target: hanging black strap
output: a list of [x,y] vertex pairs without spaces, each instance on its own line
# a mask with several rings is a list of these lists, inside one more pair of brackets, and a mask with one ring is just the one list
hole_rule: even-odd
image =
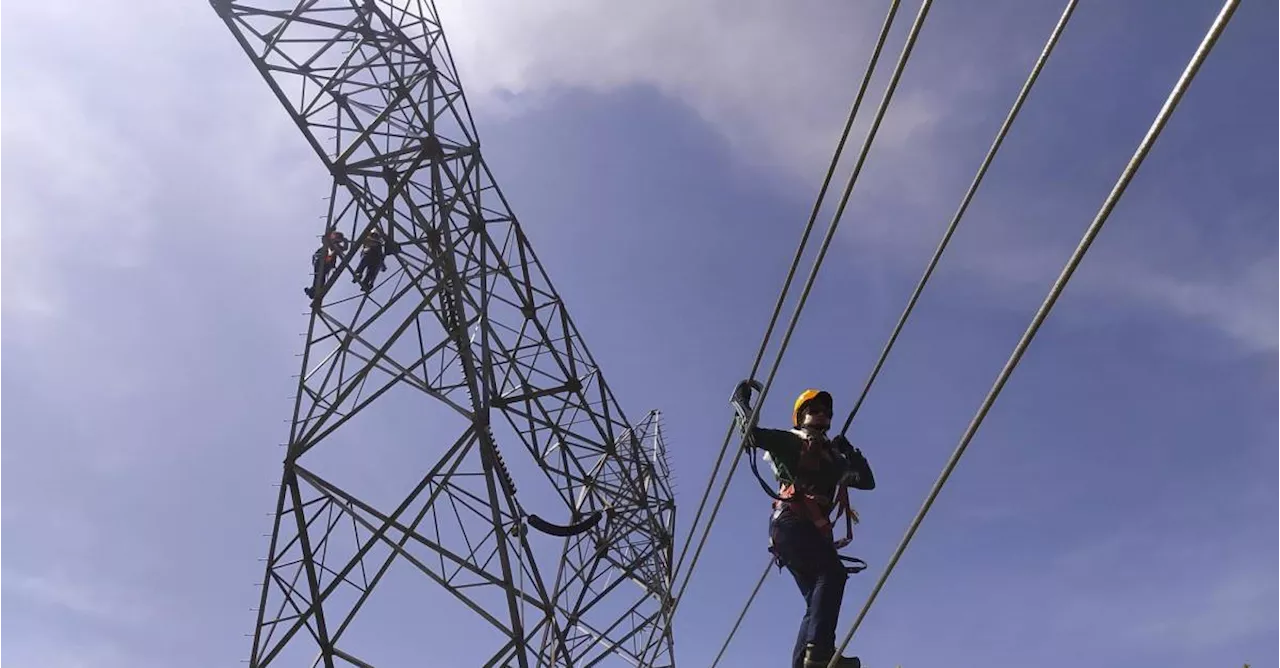
[[766,494],[776,501],[783,502],[789,501],[778,495],[760,473],[756,459],[750,451],[751,429],[753,425],[750,422],[751,411],[750,404],[752,392],[763,392],[763,384],[759,381],[752,379],[748,379],[740,382],[735,388],[730,399],[730,403],[734,410],[739,424],[744,434],[744,448],[748,449],[747,456],[752,471],[757,481]]
[[856,574],[866,569],[868,566],[865,561],[858,558],[845,555],[838,555],[840,560],[843,562],[847,562],[844,567],[847,574]]
[[533,513],[528,516],[529,525],[542,532],[551,535],[561,537],[571,537],[585,532],[597,525],[603,516],[603,512],[595,511],[585,519],[579,522],[567,525],[559,525],[548,522]]

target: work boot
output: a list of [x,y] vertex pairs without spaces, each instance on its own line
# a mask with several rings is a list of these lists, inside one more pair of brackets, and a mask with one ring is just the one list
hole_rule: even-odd
[[[832,650],[822,651],[818,650],[811,645],[806,648],[804,663],[804,668],[826,668],[830,662],[833,652]],[[848,657],[840,656],[835,663],[835,668],[861,668],[862,665],[860,659],[856,657]]]

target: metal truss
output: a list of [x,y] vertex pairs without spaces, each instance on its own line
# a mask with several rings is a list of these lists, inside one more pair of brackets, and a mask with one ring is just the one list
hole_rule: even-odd
[[[674,504],[657,412],[633,426],[626,420],[480,154],[479,141],[433,4],[414,0],[211,0],[213,6],[333,176],[325,232],[342,231],[353,244],[316,287],[249,665],[369,666],[386,646],[413,642],[414,626],[444,599],[459,602],[495,631],[492,647],[475,647],[475,666],[674,665],[669,628]],[[394,433],[395,447],[421,455],[415,484],[356,490],[366,428],[387,415],[429,416],[430,433]],[[404,576],[436,583],[434,591],[357,633],[361,610]],[[352,285],[359,246],[375,228],[397,247],[369,292]],[[517,494],[516,479],[536,488]],[[411,665],[433,665],[429,652]]]

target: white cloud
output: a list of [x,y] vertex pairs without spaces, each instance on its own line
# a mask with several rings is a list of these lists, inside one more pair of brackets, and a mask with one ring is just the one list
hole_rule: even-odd
[[[438,8],[471,103],[489,113],[517,114],[567,88],[604,92],[631,86],[649,86],[689,107],[728,142],[740,162],[767,169],[785,186],[808,197],[828,162],[884,13],[881,5],[780,4],[759,0],[660,1],[618,4],[572,0],[520,3],[498,0],[441,0]],[[990,24],[1000,16],[983,14],[982,22],[997,36],[978,47],[954,46],[938,23],[954,20],[934,7],[878,139],[852,205],[883,197],[930,214],[911,220],[877,220],[873,209],[846,213],[846,237],[896,255],[900,267],[921,265],[977,164],[980,154],[957,154],[938,139],[944,127],[953,137],[979,126],[988,142],[1053,23],[1012,32]],[[1221,271],[1192,273],[1139,264],[1129,259],[1090,260],[1089,270],[1074,280],[1099,297],[1123,300],[1212,327],[1245,352],[1274,351],[1277,345],[1274,276],[1276,255],[1262,253],[1242,263],[1238,254],[1217,258]],[[957,262],[992,290],[1044,291],[1067,257],[1045,239],[996,230],[985,250],[951,250],[947,262]],[[846,149],[846,171],[883,90],[885,75],[898,56],[905,30],[914,18],[918,3],[904,3],[863,106],[862,117]],[[1011,218],[1028,218],[1031,212],[1004,206]],[[1145,247],[1147,251],[1171,240],[1167,234]],[[974,235],[972,219],[960,234]],[[921,54],[939,41],[949,46]]]
[[1271,258],[1257,261],[1238,268],[1217,280],[1197,281],[1135,268],[1119,279],[1135,297],[1142,298],[1164,305],[1183,316],[1218,328],[1244,346],[1259,351],[1274,351],[1280,338],[1276,311],[1277,295],[1277,261],[1274,254]]
[[[224,33],[211,14],[164,3],[139,3],[125,21],[109,10],[66,12],[54,4],[24,4],[0,32],[0,55],[40,54],[22,76],[7,79],[0,100],[0,151],[16,157],[0,169],[0,243],[10,251],[0,266],[0,316],[33,324],[65,311],[67,282],[137,261],[161,221],[153,209],[156,188],[169,174],[156,174],[156,152],[162,145],[171,157],[187,142],[190,160],[265,160],[277,146],[264,134],[232,145],[215,130],[193,135],[192,102],[192,70],[210,55],[210,41]],[[829,4],[779,5],[766,0],[706,0],[691,4],[670,0],[623,4],[570,0],[518,3],[507,0],[439,0],[440,13],[472,104],[511,115],[563,88],[605,91],[649,85],[688,106],[726,140],[740,161],[769,169],[784,182],[808,191],[826,164],[883,17],[883,6]],[[933,132],[983,104],[992,119],[1005,113],[1006,92],[980,96],[997,76],[1029,66],[1033,41],[968,51],[942,74],[914,60],[898,92],[854,205],[887,192],[899,202],[948,201],[932,210],[949,212],[954,202],[937,187],[939,170],[970,171],[975,165],[938,151]],[[1207,279],[1135,264],[1093,261],[1075,280],[1213,327],[1251,352],[1280,350],[1280,308],[1275,307],[1275,263],[1259,262]],[[1043,290],[1066,256],[1041,239],[997,231],[979,252],[952,250],[948,257],[994,289]],[[848,237],[888,252],[913,273],[924,249],[933,247],[942,220],[880,220],[863,213],[845,227]],[[250,68],[201,72],[201,86],[216,91],[225,116],[262,115],[271,131],[291,132]],[[26,27],[52,23],[83,45],[76,59],[60,59]],[[917,5],[905,2],[882,58],[882,70],[892,66]],[[924,46],[945,38],[936,7],[921,39]],[[220,176],[239,187],[255,187],[249,170],[223,169]],[[993,69],[1000,49],[1025,52],[1024,63]],[[864,118],[872,114],[883,89],[883,76],[873,83],[864,102]],[[217,63],[243,64],[228,37]],[[79,66],[117,74],[92,83]],[[208,152],[218,144],[229,149],[215,159]],[[100,107],[109,90],[120,98]],[[849,150],[861,141],[856,131]]]
[[[56,3],[15,5],[8,16],[12,50],[25,55],[23,68],[13,70],[5,81],[6,105],[2,136],[8,171],[5,180],[7,199],[4,206],[5,311],[33,325],[65,313],[67,281],[84,281],[104,270],[133,268],[148,254],[151,235],[159,220],[152,208],[157,177],[141,137],[130,136],[115,105],[161,116],[127,88],[129,77],[143,67],[148,74],[165,74],[165,68],[132,61],[117,41],[142,36],[123,23],[111,31],[97,30],[108,18],[88,12],[71,12]],[[30,36],[34,25],[53,26],[74,37],[81,50],[66,54],[65,45],[46,45]],[[116,71],[116,77],[96,77],[82,65]],[[114,82],[119,99],[103,98]],[[144,17],[149,13],[145,4],[138,6]]]
[[1103,537],[1065,552],[1051,565],[1043,582],[1055,582],[1052,594],[1061,630],[1087,643],[1089,639],[1116,638],[1134,646],[1163,650],[1176,648],[1189,652],[1224,647],[1274,626],[1274,602],[1277,591],[1276,570],[1253,541],[1221,532],[1203,535],[1199,543],[1175,540],[1153,530],[1135,527],[1125,533]]
[[[446,0],[438,4],[451,49],[472,104],[513,114],[529,102],[525,97],[510,99],[511,94],[537,98],[565,87],[604,92],[636,85],[650,86],[687,105],[735,148],[739,158],[751,164],[779,167],[783,176],[813,180],[829,161],[886,10],[877,4],[780,4],[763,0],[711,0],[695,3],[661,0],[639,3],[603,3],[580,0],[522,3],[493,0],[466,1]],[[927,129],[941,117],[942,97],[955,91],[946,81],[938,91],[917,90],[896,98],[892,118],[883,131],[880,143],[901,142],[918,130]],[[885,45],[880,68],[887,72],[897,57],[902,35]],[[869,118],[883,91],[883,82],[870,87],[862,112]],[[912,20],[914,9],[905,2],[896,19],[900,34]]]
[[42,574],[31,574],[8,571],[0,579],[0,587],[40,605],[55,607],[102,622],[132,626],[139,626],[156,619],[151,610],[139,604],[139,598],[124,590],[110,590],[103,579],[97,577],[92,584],[68,577],[66,573]]
[[35,666],[43,668],[138,668],[137,656],[129,656],[113,642],[63,636],[54,637],[47,632],[10,641],[3,654],[10,664],[22,667]]
[[1198,601],[1187,603],[1182,615],[1170,614],[1167,607],[1163,616],[1152,613],[1150,620],[1133,631],[1137,636],[1161,647],[1178,646],[1193,650],[1217,646],[1274,627],[1274,608],[1276,593],[1274,570],[1269,568],[1250,571],[1228,571],[1210,582],[1199,593]]
[[[30,3],[7,15],[12,29],[23,12],[40,14],[38,25],[26,20],[30,40],[45,41],[52,24],[66,38],[47,43],[43,55],[63,54],[74,44],[77,58],[113,75],[91,90],[65,61],[32,57],[5,82],[10,101],[2,131],[11,173],[40,188],[11,188],[5,209],[6,315],[16,306],[23,325],[65,313],[68,281],[94,282],[93,269],[130,269],[143,259],[167,224],[191,232],[192,219],[162,219],[153,204],[166,185],[208,182],[210,202],[245,198],[234,211],[255,214],[200,229],[224,233],[233,251],[261,264],[290,244],[268,242],[269,250],[242,245],[245,230],[304,211],[319,214],[321,191],[295,187],[303,171],[319,167],[208,7],[155,2],[130,4],[128,23],[111,3],[94,3],[69,11],[60,3]],[[472,103],[502,105],[504,91],[526,92],[536,98],[561,86],[601,91],[648,84],[685,103],[723,135],[743,161],[773,165],[789,177],[812,179],[826,162],[881,16],[878,9],[715,0],[699,4],[663,2],[607,3],[562,0],[531,3],[449,0],[441,9]],[[1253,349],[1275,349],[1274,259],[1264,259],[1196,277],[1114,262],[1088,270],[1099,294],[1118,287],[1124,294],[1218,328]],[[967,73],[928,89],[904,89],[879,144],[910,155],[929,155],[928,140],[947,107],[982,87]],[[152,612],[135,604],[141,593],[92,588],[68,574],[6,575],[3,585],[36,600],[89,616],[122,615],[123,620],[152,619]],[[1148,623],[1142,630],[1150,640],[1190,634],[1187,630],[1214,618],[1224,625],[1201,628],[1206,642],[1235,634],[1265,601],[1250,594],[1251,576],[1241,570],[1206,589],[1204,613]],[[131,391],[139,382],[112,369],[132,361],[106,356],[85,342],[100,332],[78,327],[41,348],[47,359],[61,362],[49,385],[63,391],[77,378],[98,376],[123,385],[83,385],[79,392]],[[964,259],[970,271],[992,282],[1044,288],[1045,271],[1056,272],[1065,256],[1044,250],[1037,239],[1019,239]],[[900,243],[904,259],[923,244],[931,247],[937,220],[917,225],[865,222],[881,249]],[[196,175],[177,179],[155,165],[186,154]],[[310,248],[282,260],[276,276],[298,276]],[[213,42],[235,69],[200,70]],[[210,128],[188,114],[213,105],[227,124]],[[927,191],[933,182],[917,172],[909,185]],[[865,109],[872,111],[883,85],[872,85]],[[132,129],[146,128],[155,134],[131,134],[119,124],[124,116]],[[171,447],[164,439],[142,443],[135,447]],[[887,66],[897,54],[896,42],[886,50]],[[263,163],[284,152],[286,165]],[[914,8],[907,6],[898,20],[908,23]]]
[[4,217],[8,288],[5,293],[18,300],[9,304],[28,312],[48,315],[61,309],[61,282],[72,272],[78,274],[105,267],[131,267],[146,250],[147,232],[153,217],[148,210],[154,177],[138,148],[110,127],[91,118],[92,103],[85,94],[75,92],[56,80],[43,79],[36,73],[19,70],[6,81],[7,93],[24,101],[8,108],[3,126],[4,149],[13,175],[6,181],[20,181],[23,187],[9,188]]
[[[5,79],[7,99],[2,135],[6,161],[4,218],[5,312],[32,327],[69,314],[68,293],[102,281],[104,275],[135,270],[155,255],[159,236],[214,234],[233,243],[212,243],[213,252],[235,250],[237,236],[259,221],[241,217],[213,218],[211,210],[253,209],[263,220],[281,220],[280,209],[298,210],[299,200],[280,200],[279,192],[297,184],[300,173],[323,174],[305,146],[212,11],[160,2],[136,2],[125,15],[99,4],[70,12],[58,3],[18,4],[6,15],[12,40],[5,48],[23,56],[24,66]],[[284,171],[268,162],[289,148],[298,159]],[[75,48],[40,38],[52,26],[73,41]],[[187,210],[173,210],[177,192],[194,194]],[[321,213],[323,191],[314,191],[310,211]],[[216,68],[222,62],[236,63],[240,69]]]

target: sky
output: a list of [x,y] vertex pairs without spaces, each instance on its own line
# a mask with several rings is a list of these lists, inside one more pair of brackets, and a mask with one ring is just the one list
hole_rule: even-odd
[[[301,291],[330,179],[221,22],[204,3],[90,3],[77,7],[18,0],[7,3],[2,41],[3,335],[1,659],[11,667],[229,666],[247,657],[272,508],[306,318]],[[1242,5],[978,434],[850,646],[868,665],[1203,666],[1277,666],[1277,163],[1276,4],[1249,0]],[[441,0],[440,11],[490,166],[629,418],[661,408],[676,482],[682,542],[728,423],[728,391],[748,372],[887,4],[726,0],[611,3]],[[871,565],[848,583],[842,635],[1010,352],[1219,10],[1219,2],[1081,3],[850,433],[874,468],[879,488],[853,498],[863,518],[851,551]],[[785,426],[791,399],[805,387],[824,387],[847,411],[1060,12],[1061,2],[935,3],[861,176],[763,411],[763,423]],[[748,475],[736,477],[675,623],[678,665],[708,665],[764,565],[768,501]],[[792,581],[774,571],[721,665],[783,665],[803,610]],[[874,111],[918,3],[905,1],[863,108]],[[440,612],[384,638],[389,657],[413,657],[420,634],[442,639]],[[389,605],[415,606],[439,591],[406,587]],[[435,649],[456,665],[471,665],[466,641]],[[866,120],[856,124],[850,149],[861,146]]]

